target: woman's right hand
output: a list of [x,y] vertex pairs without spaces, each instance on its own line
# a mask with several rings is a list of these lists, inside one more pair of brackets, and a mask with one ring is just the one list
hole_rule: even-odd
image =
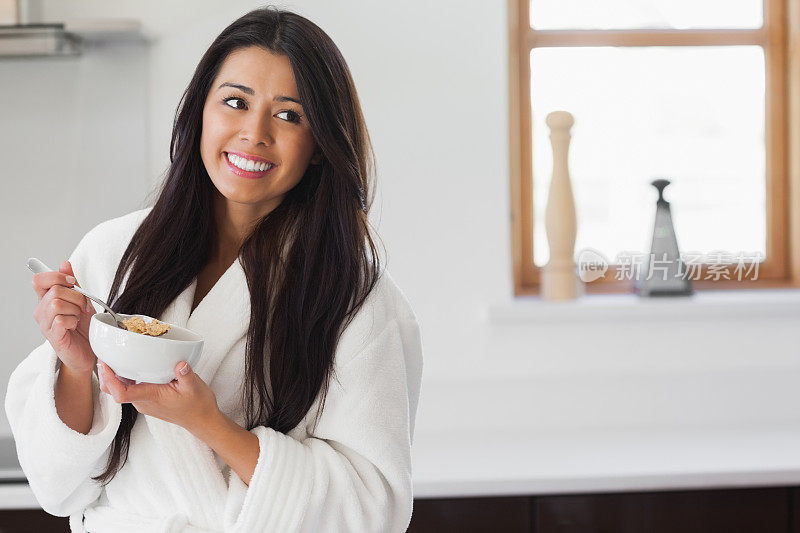
[[[61,266],[58,272],[54,271],[34,274],[32,284],[39,298],[39,302],[34,311],[33,316],[45,338],[49,341],[59,359],[73,371],[91,373],[96,367],[97,359],[89,343],[89,328],[91,316],[96,312],[89,299],[70,288],[74,285],[67,281],[67,276],[75,277],[71,264],[66,260]],[[75,285],[80,286],[76,281]]]

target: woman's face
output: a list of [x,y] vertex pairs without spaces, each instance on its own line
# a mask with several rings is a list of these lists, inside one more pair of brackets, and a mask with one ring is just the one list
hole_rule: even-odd
[[[310,162],[318,163],[320,159],[318,153],[311,161],[315,151],[315,141],[301,104],[292,70],[288,58],[257,47],[249,47],[232,52],[224,62],[210,90],[204,105],[200,147],[201,157],[208,173],[217,190],[230,202],[248,205],[263,215],[279,205],[288,191],[300,181]],[[274,166],[263,171],[246,160],[267,161]],[[229,154],[237,154],[244,159],[229,158]],[[247,171],[232,167],[237,163]]]

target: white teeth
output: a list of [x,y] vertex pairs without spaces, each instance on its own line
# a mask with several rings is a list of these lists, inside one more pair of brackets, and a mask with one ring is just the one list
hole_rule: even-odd
[[239,168],[243,170],[250,171],[264,171],[270,169],[273,165],[263,162],[259,163],[231,154],[227,155],[229,161],[234,165]]

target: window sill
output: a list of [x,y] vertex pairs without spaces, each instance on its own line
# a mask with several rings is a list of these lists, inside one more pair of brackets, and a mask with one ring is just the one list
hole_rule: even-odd
[[735,290],[701,291],[687,297],[666,297],[644,298],[634,294],[602,294],[582,296],[574,300],[550,302],[536,296],[518,296],[513,302],[490,305],[487,310],[487,318],[490,324],[501,325],[585,321],[596,322],[626,320],[641,320],[676,319],[681,320],[737,318],[741,319],[758,318],[800,318],[800,289],[765,289],[761,290]]

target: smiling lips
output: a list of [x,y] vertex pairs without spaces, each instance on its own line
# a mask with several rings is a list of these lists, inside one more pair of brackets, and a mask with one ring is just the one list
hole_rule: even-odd
[[234,153],[225,152],[225,158],[229,168],[236,174],[242,177],[253,179],[263,177],[273,169],[277,165],[265,160],[257,161],[253,159],[243,157]]

